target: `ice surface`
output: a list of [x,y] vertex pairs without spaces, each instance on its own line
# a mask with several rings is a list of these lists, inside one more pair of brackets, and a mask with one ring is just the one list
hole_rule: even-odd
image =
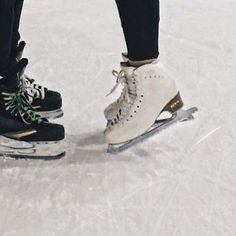
[[195,121],[175,126],[148,141],[121,154],[111,156],[105,153],[106,146],[103,140],[103,131],[105,124],[103,109],[115,97],[104,98],[116,81],[112,78],[111,70],[119,67],[120,53],[125,50],[122,33],[114,0],[110,1],[74,0],[66,1],[60,0],[40,1],[25,1],[24,13],[22,21],[22,35],[28,44],[25,54],[30,60],[28,74],[47,86],[63,92],[65,117],[60,122],[66,125],[68,150],[65,159],[50,162],[34,161],[18,161],[0,160],[0,236],[7,236],[79,236],[236,236],[236,168],[235,125],[236,111],[235,107],[236,95],[236,39],[235,14],[236,2],[232,0],[177,0],[166,0],[161,2],[161,50],[162,60],[176,78],[187,107],[198,106],[199,110]]

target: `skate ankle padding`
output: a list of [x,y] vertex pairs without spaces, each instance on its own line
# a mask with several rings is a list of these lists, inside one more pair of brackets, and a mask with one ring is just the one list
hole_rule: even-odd
[[152,58],[154,59],[149,59],[140,61],[136,61],[130,60],[128,61],[129,65],[137,68],[143,66],[143,65],[152,64],[156,64],[158,62],[158,58]]

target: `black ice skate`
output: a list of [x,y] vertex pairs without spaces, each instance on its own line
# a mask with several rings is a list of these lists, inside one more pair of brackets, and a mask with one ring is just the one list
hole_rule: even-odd
[[[59,118],[63,116],[62,105],[62,99],[60,93],[48,89],[42,86],[37,84],[34,79],[30,78],[25,74],[24,73],[21,77],[20,82],[21,80],[21,86],[22,86],[27,90],[33,110],[42,117],[48,119],[54,119]],[[18,46],[17,48],[16,55],[16,60],[19,61],[21,60],[25,46],[26,45],[24,41],[21,41]]]
[[29,101],[29,96],[25,90],[24,87],[20,86],[20,79],[28,62],[26,59],[22,59],[9,71],[0,75],[0,155],[14,158],[37,159],[43,159],[47,160],[60,158],[65,154],[63,150],[60,150],[59,142],[64,139],[64,127],[60,125],[50,123],[45,119],[42,118],[32,110],[32,107]]

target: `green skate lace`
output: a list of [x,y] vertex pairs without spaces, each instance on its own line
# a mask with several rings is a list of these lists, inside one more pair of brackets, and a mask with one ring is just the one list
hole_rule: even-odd
[[25,90],[21,88],[15,93],[8,93],[2,92],[2,94],[5,106],[7,111],[9,111],[12,115],[16,116],[20,116],[20,117],[24,123],[28,124],[37,123],[39,124],[40,123],[43,121],[41,117],[33,111],[33,109],[30,103],[29,99]]

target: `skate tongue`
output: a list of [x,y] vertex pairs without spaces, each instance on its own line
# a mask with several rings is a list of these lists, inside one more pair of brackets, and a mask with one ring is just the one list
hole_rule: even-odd
[[25,41],[20,41],[19,45],[17,46],[15,56],[16,56],[16,60],[19,61],[21,60],[23,53],[24,49],[26,45]]
[[15,92],[18,90],[20,83],[20,79],[23,74],[25,69],[28,64],[28,60],[27,59],[23,59],[21,60],[13,66],[6,76],[3,77],[2,81],[1,81],[8,93],[9,92]]
[[24,73],[26,68],[28,64],[28,60],[24,58],[25,59],[22,59],[17,63],[15,72],[18,73],[19,78],[21,78]]

